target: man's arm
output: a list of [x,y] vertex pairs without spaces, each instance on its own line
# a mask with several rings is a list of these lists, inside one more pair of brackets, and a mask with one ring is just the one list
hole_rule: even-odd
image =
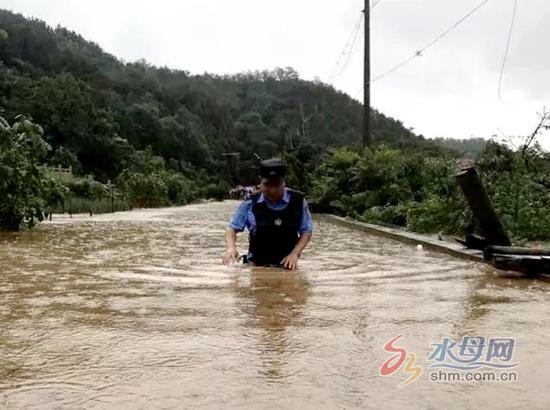
[[291,253],[284,258],[281,262],[284,268],[291,269],[297,269],[298,260],[302,253],[302,252],[310,241],[312,237],[313,229],[314,229],[312,219],[308,207],[306,200],[304,199],[303,207],[302,218],[300,226],[300,237],[298,242],[295,246]]
[[300,237],[298,242],[294,248],[292,252],[298,254],[296,255],[301,256],[302,252],[310,241],[312,237],[312,232],[304,232]]
[[302,252],[309,242],[312,236],[312,232],[306,232],[301,235],[297,243],[291,253],[284,258],[280,263],[285,268],[293,270],[297,268],[298,262],[299,256],[300,258]]
[[242,202],[233,216],[225,232],[225,251],[223,257],[223,263],[227,265],[236,262],[239,256],[236,247],[237,232],[241,232],[245,229],[247,222],[248,214],[251,204],[251,200],[247,200]]
[[227,227],[225,235],[225,245],[226,249],[223,258],[223,263],[226,265],[233,263],[237,261],[239,256],[236,247],[236,243],[237,233],[232,227]]

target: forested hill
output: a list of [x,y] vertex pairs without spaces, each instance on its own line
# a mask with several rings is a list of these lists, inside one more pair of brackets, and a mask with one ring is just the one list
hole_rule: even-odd
[[[0,10],[0,114],[10,120],[19,114],[29,115],[45,129],[45,137],[52,147],[51,162],[67,165],[84,174],[92,174],[102,180],[114,177],[151,152],[164,158],[169,168],[186,173],[201,172],[211,175],[223,176],[228,174],[228,159],[223,153],[240,152],[239,179],[246,180],[252,176],[247,171],[256,153],[265,158],[287,151],[306,163],[330,147],[358,145],[361,137],[361,104],[324,83],[301,80],[293,69],[287,68],[222,76],[213,74],[193,75],[188,72],[155,67],[144,62],[126,63],[105,52],[97,45],[62,27],[52,28],[41,21]],[[378,140],[404,146],[425,142],[423,138],[413,134],[398,121],[373,111],[373,135]]]

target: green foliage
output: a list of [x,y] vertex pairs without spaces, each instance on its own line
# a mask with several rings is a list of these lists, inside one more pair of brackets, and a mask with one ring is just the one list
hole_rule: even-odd
[[405,226],[407,223],[407,208],[403,203],[398,205],[374,206],[366,210],[363,214],[362,218],[358,214],[358,218],[375,224],[384,225]]
[[299,159],[299,153],[287,153],[282,157],[286,164],[286,181],[287,185],[295,189],[305,192],[309,190],[312,182],[311,179],[311,172],[314,168],[313,166],[314,162],[312,158]]
[[38,221],[43,220],[46,207],[59,203],[63,199],[65,192],[64,188],[54,180],[46,176],[40,166],[48,151],[48,145],[42,138],[43,132],[42,128],[25,117],[18,117],[15,123],[11,126],[4,118],[0,117],[0,229],[18,230],[24,225],[31,227]]
[[206,198],[220,200],[224,199],[226,197],[229,190],[229,184],[209,183],[205,187],[200,189],[200,196]]
[[71,168],[73,172],[78,174],[82,172],[82,167],[75,153],[68,149],[63,146],[59,146],[55,151],[51,157],[50,161],[49,161],[52,166],[60,166],[64,168]]
[[134,206],[142,208],[149,207],[156,207],[170,205],[181,205],[189,203],[198,198],[211,198],[222,199],[226,197],[229,190],[229,186],[225,184],[215,183],[209,183],[205,181],[192,180],[179,173],[174,172],[169,170],[161,169],[144,173],[133,171],[128,169],[123,171],[117,179],[116,183],[117,187],[130,202]]
[[[406,151],[383,146],[379,146],[360,153],[349,149],[336,150],[319,165],[313,174],[312,200],[319,209],[353,217],[372,223],[398,225],[417,232],[430,233],[439,232],[457,234],[463,234],[472,219],[467,205],[453,178],[456,172],[455,159],[444,152],[428,152],[420,146]],[[516,242],[531,240],[550,241],[550,156],[536,147],[524,151],[513,151],[501,145],[489,143],[477,162],[477,167],[507,231]]]
[[513,151],[502,145],[490,143],[478,162],[478,167],[492,199],[505,227],[516,241],[535,240],[550,241],[550,155],[542,151],[537,145],[524,151]]
[[69,189],[69,192],[72,197],[78,197],[93,200],[98,200],[104,198],[110,197],[109,188],[103,184],[94,180],[86,178],[87,179],[76,179],[69,182],[65,182],[65,186]]
[[487,140],[482,138],[459,139],[455,139],[438,137],[434,139],[435,143],[441,146],[460,153],[466,157],[475,159],[483,152],[487,144]]
[[464,206],[452,177],[454,173],[454,162],[452,157],[447,156],[442,152],[429,155],[421,148],[409,149],[406,153],[401,150],[381,145],[359,153],[348,149],[337,150],[316,169],[313,180],[312,199],[321,209],[357,218],[371,223],[397,225],[421,232],[435,232],[440,231],[456,233],[464,226],[467,218]]
[[[201,195],[197,191],[197,187],[195,186],[195,182],[188,179],[181,174],[170,172],[165,172],[164,175],[165,182],[168,190],[167,195],[168,199],[171,204],[182,205],[186,204],[194,200],[197,196]],[[220,199],[223,199],[223,195]]]
[[165,206],[169,204],[168,195],[168,188],[163,174],[159,172],[155,172],[147,174],[137,173],[125,169],[118,178],[117,183],[128,196],[131,202],[136,206],[140,208]]
[[[231,183],[257,183],[257,154],[264,158],[283,155],[288,164],[288,186],[308,192],[316,208],[373,222],[403,226],[416,231],[461,233],[469,220],[467,208],[453,178],[456,156],[475,157],[483,150],[477,165],[506,227],[516,240],[550,240],[550,158],[536,146],[517,152],[500,145],[477,140],[460,141],[439,139],[431,142],[375,110],[371,112],[372,136],[381,146],[360,152],[358,147],[362,132],[362,104],[327,84],[301,80],[295,69],[285,68],[228,75],[192,75],[184,71],[153,67],[144,61],[125,63],[101,50],[99,46],[62,27],[52,28],[43,23],[0,9],[0,112],[15,125],[10,126],[3,118],[0,125],[0,227],[18,229],[23,223],[31,226],[43,217],[44,209],[62,203],[68,190],[65,202],[78,209],[115,200],[141,207],[188,203],[199,197],[224,198]],[[67,188],[44,174],[40,165],[71,167],[77,179],[65,181]],[[34,119],[42,128],[20,116],[20,112]],[[239,159],[221,154],[239,152]],[[107,180],[116,181],[115,188],[106,185]]]
[[423,233],[433,233],[438,232],[458,234],[464,232],[468,221],[468,213],[466,204],[462,201],[459,201],[455,198],[448,198],[432,194],[428,196],[421,202],[414,202],[409,204],[406,213],[406,227],[412,231]]
[[[286,68],[222,76],[213,74],[191,75],[187,72],[154,67],[143,61],[125,63],[104,52],[96,45],[61,27],[53,28],[38,20],[30,20],[5,10],[0,10],[0,26],[10,35],[0,42],[0,103],[7,118],[13,118],[20,113],[28,114],[44,127],[46,141],[53,147],[48,162],[55,165],[72,166],[75,173],[85,175],[91,174],[97,181],[113,180],[125,169],[148,173],[136,165],[146,149],[169,165],[171,169],[195,180],[202,171],[216,180],[234,183],[254,183],[256,179],[254,152],[265,158],[288,152],[297,159],[292,181],[301,189],[309,184],[306,176],[311,169],[300,169],[300,163],[307,164],[331,147],[354,146],[361,140],[362,120],[362,105],[327,84],[301,80],[295,69]],[[398,122],[373,110],[373,134],[377,139],[405,147],[420,143],[430,145]],[[239,163],[228,164],[223,152],[240,152]]]
[[[359,152],[347,149],[337,150],[315,170],[312,200],[322,209],[359,218],[372,223],[400,225],[424,231],[444,229],[453,232],[458,231],[463,224],[464,216],[459,211],[462,204],[452,177],[454,170],[454,159],[441,152],[429,155],[422,149],[409,149],[406,153],[399,149],[381,145],[374,148]],[[447,220],[443,224],[443,215],[433,214],[428,206],[434,202],[445,206]]]

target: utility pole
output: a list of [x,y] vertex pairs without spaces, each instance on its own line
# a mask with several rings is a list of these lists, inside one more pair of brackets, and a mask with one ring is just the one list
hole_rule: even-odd
[[228,165],[232,174],[233,184],[237,184],[239,182],[238,180],[239,166],[240,152],[229,152],[225,153],[222,153],[222,156],[228,159]]
[[287,142],[288,138],[288,134],[289,126],[286,124],[284,124],[279,127],[279,129],[281,133],[280,154],[281,158],[283,158],[287,150],[286,147]]
[[364,45],[365,43],[364,64],[364,97],[363,132],[362,147],[365,148],[371,146],[370,123],[370,0],[365,0],[364,18],[365,34],[365,38]]

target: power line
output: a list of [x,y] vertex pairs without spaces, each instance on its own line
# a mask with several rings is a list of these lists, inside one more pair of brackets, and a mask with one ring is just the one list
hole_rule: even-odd
[[357,42],[362,24],[364,18],[361,18],[355,28],[353,38],[350,45],[347,53],[344,52],[342,55],[348,54],[341,68],[337,72],[330,76],[329,81],[333,80],[335,78],[340,75],[345,71],[349,64],[352,60],[356,52],[357,48]]
[[364,19],[360,19],[359,22],[358,28],[351,45],[350,50],[350,51],[342,69],[342,71],[346,69],[348,64],[350,63],[357,49],[356,44],[357,46],[357,41],[359,37],[359,33],[360,33],[363,20]]
[[375,1],[371,6],[370,9],[372,10],[383,0],[379,0]]
[[[354,27],[351,34],[346,43],[332,71],[334,74],[329,75],[329,82],[340,75],[344,72],[355,55],[357,48],[357,42],[359,35],[362,23],[364,21],[363,17],[364,15],[362,12]],[[370,10],[372,10],[383,0],[377,0],[370,6]],[[342,67],[336,72],[337,68],[342,64],[342,57],[346,56],[345,60]]]
[[[329,81],[330,81],[344,72],[348,65],[351,61],[355,52],[356,48],[357,39],[360,31],[363,20],[363,14],[361,13],[343,49],[332,71],[334,73],[329,76]],[[342,58],[346,56],[343,66],[336,72],[335,72],[342,63]]]
[[509,52],[511,41],[514,26],[516,18],[518,5],[518,0],[514,0],[514,7],[510,27],[508,35],[507,40],[505,51],[499,77],[498,88],[498,97],[500,101],[502,101],[501,94],[501,90],[503,77],[506,64]]
[[484,0],[462,18],[458,21],[452,26],[440,35],[433,40],[421,50],[420,51],[421,53],[432,46],[448,34],[457,27],[463,22],[489,2],[489,0]]
[[423,53],[442,39],[461,24],[489,2],[491,0],[484,0],[480,3],[464,16],[446,30],[413,54],[409,57],[388,70],[377,76],[369,82],[372,83],[381,79],[387,76],[401,68],[416,58],[422,56]]

